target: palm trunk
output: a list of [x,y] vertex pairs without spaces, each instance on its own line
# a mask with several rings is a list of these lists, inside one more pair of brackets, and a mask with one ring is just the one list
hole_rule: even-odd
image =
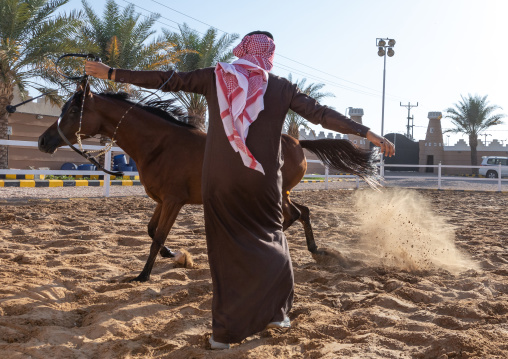
[[[8,139],[7,131],[8,127],[8,120],[9,114],[6,109],[7,106],[11,104],[14,96],[13,93],[13,88],[12,84],[8,84],[0,80],[0,139]],[[8,146],[0,146],[0,169],[8,169]]]
[[[470,134],[469,137],[469,143],[471,150],[471,164],[472,166],[476,166],[478,165],[477,160],[477,152],[478,138],[476,134]],[[479,170],[478,168],[473,168],[471,173],[478,176]]]

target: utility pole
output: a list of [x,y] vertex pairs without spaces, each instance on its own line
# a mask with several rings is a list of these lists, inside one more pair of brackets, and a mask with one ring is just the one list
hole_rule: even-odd
[[490,134],[478,134],[481,136],[485,136],[484,142],[484,146],[487,146],[487,136],[493,136]]
[[[402,103],[400,103],[401,108],[402,107],[406,107],[408,110],[408,114],[407,121],[408,119],[407,130],[407,135],[406,135],[409,139],[413,139],[414,118],[414,116],[410,116],[410,114],[411,108],[419,106],[418,105],[418,101],[416,105],[411,105],[410,101],[409,103],[408,101],[408,105],[402,105]],[[412,122],[412,123],[410,122],[411,120]]]

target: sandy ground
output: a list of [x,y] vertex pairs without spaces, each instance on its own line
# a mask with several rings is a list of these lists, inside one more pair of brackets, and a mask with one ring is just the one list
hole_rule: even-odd
[[211,281],[207,262],[202,211],[200,206],[185,206],[166,242],[174,249],[185,248],[192,254],[196,268],[180,268],[170,259],[158,258],[150,281],[145,283],[127,282],[141,272],[150,244],[145,228],[155,206],[147,197],[0,200],[0,358],[441,358],[508,358],[508,196],[496,193],[419,191],[386,188],[381,194],[365,190],[294,191],[293,199],[310,207],[316,241],[320,247],[328,249],[329,256],[313,258],[306,249],[302,226],[298,222],[287,230],[295,274],[295,303],[290,315],[292,328],[266,330],[225,351],[210,351],[207,344],[211,329]]

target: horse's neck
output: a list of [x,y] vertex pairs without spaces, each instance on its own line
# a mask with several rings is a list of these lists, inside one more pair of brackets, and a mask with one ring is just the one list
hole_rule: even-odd
[[160,126],[151,126],[151,123],[156,121],[153,114],[148,113],[130,103],[118,100],[111,100],[104,104],[98,112],[102,120],[100,134],[106,136],[115,141],[116,145],[123,149],[136,163],[140,157],[140,153],[145,153],[150,150],[150,147],[155,145],[153,142],[154,135],[158,133],[160,137]]

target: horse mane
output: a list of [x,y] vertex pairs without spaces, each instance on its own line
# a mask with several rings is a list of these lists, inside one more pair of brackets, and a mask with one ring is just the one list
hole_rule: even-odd
[[189,118],[182,108],[173,104],[177,99],[161,100],[153,100],[143,103],[137,103],[127,92],[108,92],[101,92],[99,95],[110,98],[119,100],[133,104],[137,107],[142,109],[176,125],[191,128],[197,128],[188,122]]

